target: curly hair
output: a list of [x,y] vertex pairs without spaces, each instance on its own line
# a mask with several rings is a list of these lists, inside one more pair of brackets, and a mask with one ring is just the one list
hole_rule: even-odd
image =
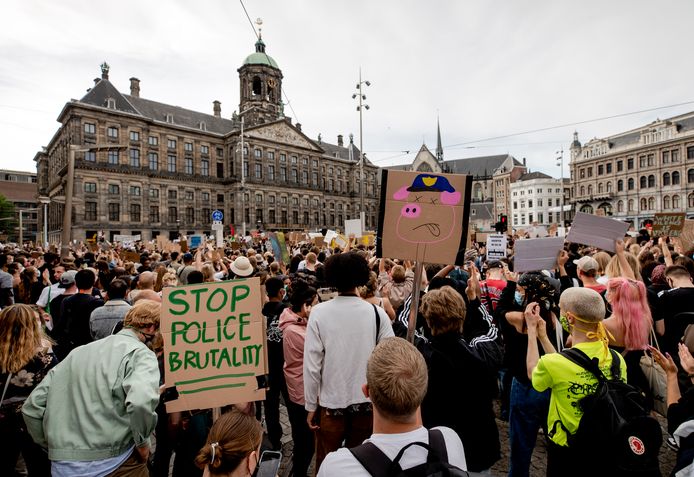
[[42,346],[43,335],[35,312],[29,305],[21,304],[15,304],[3,309],[0,313],[0,373],[16,373],[28,364]]
[[358,287],[365,285],[369,279],[369,270],[367,261],[361,256],[354,252],[347,252],[330,256],[326,261],[324,267],[325,275],[328,286],[336,288],[340,293],[349,292]]

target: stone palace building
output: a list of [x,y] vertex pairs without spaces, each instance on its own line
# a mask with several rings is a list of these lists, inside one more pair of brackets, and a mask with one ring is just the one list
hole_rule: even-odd
[[638,228],[651,222],[656,212],[685,212],[688,218],[694,217],[694,112],[663,120],[659,119],[640,128],[603,138],[595,138],[582,145],[576,132],[571,148],[571,200],[575,211],[604,215],[627,221]]
[[255,45],[255,52],[249,55],[238,70],[240,81],[240,113],[224,119],[219,101],[212,101],[212,115],[141,98],[139,79],[130,78],[130,94],[121,93],[109,79],[109,65],[101,64],[101,75],[83,98],[67,102],[58,116],[59,128],[46,147],[35,155],[38,177],[38,194],[52,199],[48,209],[49,241],[60,240],[70,146],[76,146],[72,222],[72,237],[80,241],[103,231],[107,239],[117,234],[140,234],[145,241],[161,234],[173,239],[182,234],[211,233],[211,214],[215,209],[224,212],[224,232],[248,230],[305,230],[342,227],[346,219],[359,217],[362,188],[364,197],[365,227],[371,230],[376,228],[378,211],[378,168],[365,159],[364,180],[360,181],[359,152],[350,136],[347,142],[340,134],[335,145],[307,137],[299,124],[284,115],[282,96],[282,73],[275,60],[266,53],[264,41],[260,38]]

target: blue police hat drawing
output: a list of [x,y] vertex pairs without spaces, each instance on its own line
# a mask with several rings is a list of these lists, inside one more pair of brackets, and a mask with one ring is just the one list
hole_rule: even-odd
[[408,191],[413,192],[423,192],[427,191],[438,192],[456,192],[446,177],[427,174],[419,174],[414,180],[411,186],[407,188]]

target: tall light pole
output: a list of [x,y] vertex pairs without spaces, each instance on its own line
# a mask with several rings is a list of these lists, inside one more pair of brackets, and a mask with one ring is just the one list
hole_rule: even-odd
[[363,141],[363,109],[370,110],[369,105],[363,103],[367,96],[363,93],[363,85],[370,86],[370,82],[366,80],[362,81],[361,68],[359,70],[359,81],[356,86],[357,92],[352,95],[352,99],[359,98],[359,104],[356,109],[359,113],[359,141],[360,159],[359,163],[360,167],[360,218],[362,222],[362,231],[364,228],[364,220],[365,216],[364,205],[364,191],[365,187],[364,174],[364,164]]
[[561,188],[560,189],[561,193],[560,198],[560,225],[562,228],[565,226],[564,213],[564,205],[565,199],[564,195],[565,193],[563,179],[563,148],[555,153],[561,155],[555,159],[557,159],[557,164],[560,168],[560,184]]
[[43,239],[43,246],[46,247],[48,246],[48,220],[47,216],[48,212],[48,206],[51,201],[49,197],[45,196],[39,196],[38,199],[39,203],[43,205],[43,235],[42,233]]
[[[245,162],[244,139],[244,114],[245,114],[257,108],[253,106],[243,111],[241,111],[239,115],[241,119],[240,139],[241,171],[241,200],[242,208],[241,213],[243,221],[242,222],[242,237],[246,237],[246,218],[245,213],[246,209],[245,198]],[[250,153],[249,158],[250,160]]]

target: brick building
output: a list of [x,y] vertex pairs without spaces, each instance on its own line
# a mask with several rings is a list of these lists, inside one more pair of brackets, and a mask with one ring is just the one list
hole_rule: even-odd
[[267,55],[264,42],[259,39],[252,54],[248,56],[238,70],[240,81],[240,113],[224,119],[219,101],[212,101],[212,115],[141,98],[140,79],[130,78],[130,94],[123,94],[109,80],[109,66],[103,63],[101,76],[83,98],[67,102],[59,115],[60,127],[46,147],[36,155],[39,194],[52,198],[48,214],[50,240],[59,241],[63,217],[61,200],[64,195],[70,146],[77,146],[75,169],[72,237],[81,241],[103,230],[108,238],[116,234],[141,234],[144,240],[163,234],[174,239],[180,234],[211,233],[211,211],[223,210],[226,233],[232,224],[238,234],[245,228],[299,230],[343,226],[345,220],[360,216],[360,188],[364,187],[365,227],[375,229],[378,212],[377,167],[365,159],[363,184],[359,178],[359,151],[350,138],[346,145],[341,135],[334,145],[307,137],[299,125],[284,115],[282,99],[282,73],[274,59]]
[[636,227],[641,227],[651,221],[656,212],[685,212],[689,218],[694,217],[694,112],[663,120],[659,119],[645,126],[604,138],[595,138],[582,145],[576,132],[571,148],[571,201],[576,211],[602,214],[630,222]]
[[[37,241],[37,235],[39,231],[36,174],[31,172],[7,170],[0,170],[0,193],[8,200],[14,204],[16,222],[16,226],[19,227],[19,214],[22,213],[23,241]],[[6,233],[8,241],[15,242],[19,240],[19,235],[18,230],[8,230],[0,224],[0,229]]]

